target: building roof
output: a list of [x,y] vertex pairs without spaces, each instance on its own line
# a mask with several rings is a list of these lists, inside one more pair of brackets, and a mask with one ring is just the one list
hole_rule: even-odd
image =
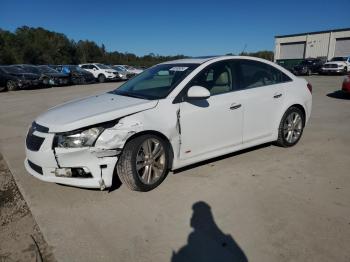
[[275,36],[275,38],[279,38],[290,37],[306,35],[319,34],[323,33],[336,32],[346,31],[350,31],[350,28],[343,28],[341,29],[337,29],[329,30],[319,31],[309,32],[293,34],[285,35],[279,35]]

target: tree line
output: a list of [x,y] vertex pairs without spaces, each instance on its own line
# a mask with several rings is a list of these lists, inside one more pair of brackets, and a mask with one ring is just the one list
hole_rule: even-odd
[[[104,44],[100,46],[93,41],[85,40],[74,41],[63,34],[47,30],[41,27],[35,28],[24,26],[18,28],[13,32],[7,31],[0,28],[0,64],[76,64],[94,62],[108,64],[125,64],[137,66],[151,66],[158,63],[171,60],[185,58],[183,55],[169,56],[163,56],[152,53],[142,56],[138,56],[132,53],[123,53],[115,51],[111,52],[106,51]],[[267,59],[273,61],[273,52],[269,51],[261,51],[254,53],[241,53],[241,55],[251,55]]]

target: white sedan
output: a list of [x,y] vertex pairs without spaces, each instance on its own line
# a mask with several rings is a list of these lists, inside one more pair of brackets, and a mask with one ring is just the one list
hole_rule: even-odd
[[219,57],[193,58],[166,62],[152,67],[110,92],[85,98],[54,107],[38,117],[30,127],[26,140],[26,153],[25,166],[29,173],[40,180],[81,187],[105,189],[111,186],[113,176],[118,175],[121,181],[132,190],[147,191],[154,189],[164,180],[169,170],[174,170],[201,161],[268,142],[273,142],[284,147],[294,146],[299,140],[310,116],[312,104],[311,85],[276,64],[262,59],[239,56],[223,56]]

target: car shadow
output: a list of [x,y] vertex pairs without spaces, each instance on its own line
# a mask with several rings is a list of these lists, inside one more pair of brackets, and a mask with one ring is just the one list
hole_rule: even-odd
[[219,228],[214,219],[210,206],[206,202],[200,201],[192,205],[193,213],[190,222],[190,224],[193,230],[188,237],[187,243],[176,252],[172,252],[171,262],[197,261],[206,262],[218,261],[223,262],[229,261],[232,262],[247,262],[248,260],[244,252],[230,234],[226,234]]
[[329,97],[339,99],[346,100],[350,100],[350,95],[345,93],[346,92],[343,92],[339,90],[335,91],[326,95]]
[[108,192],[110,193],[118,189],[122,186],[122,183],[117,173],[116,174],[116,170],[113,175],[112,182],[112,184],[110,188],[108,188]]
[[274,143],[267,143],[245,149],[235,152],[220,156],[206,160],[196,163],[190,165],[174,170],[173,169],[173,174],[176,174],[182,172],[208,164],[219,161],[225,159],[235,156],[247,153],[253,151],[271,146]]

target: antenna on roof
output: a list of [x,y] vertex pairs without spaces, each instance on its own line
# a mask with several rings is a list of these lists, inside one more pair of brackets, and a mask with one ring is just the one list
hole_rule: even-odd
[[241,53],[242,55],[244,53],[247,47],[247,44],[245,44],[243,49]]

